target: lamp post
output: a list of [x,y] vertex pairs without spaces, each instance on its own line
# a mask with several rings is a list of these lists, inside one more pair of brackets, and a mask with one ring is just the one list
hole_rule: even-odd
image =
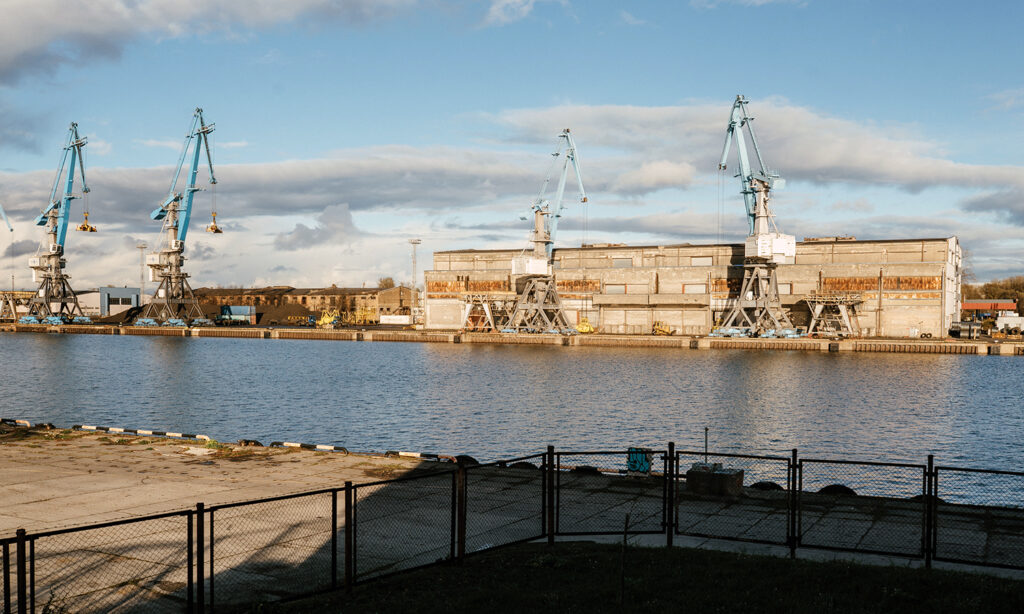
[[140,291],[138,303],[138,307],[142,307],[145,287],[145,261],[144,250],[149,246],[143,241],[138,241],[136,247],[140,252]]
[[408,240],[412,247],[412,287],[414,308],[410,310],[413,315],[412,319],[412,323],[415,324],[415,312],[420,309],[420,302],[418,299],[417,287],[418,283],[416,258],[417,252],[417,246],[423,242],[418,238],[414,238]]

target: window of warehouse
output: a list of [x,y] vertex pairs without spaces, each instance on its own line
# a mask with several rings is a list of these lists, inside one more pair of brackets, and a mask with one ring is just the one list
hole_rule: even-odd
[[626,294],[626,284],[605,284],[605,294]]
[[683,294],[707,294],[707,288],[706,284],[683,284]]
[[712,266],[713,262],[711,256],[704,256],[700,257],[691,257],[691,266]]
[[632,268],[632,258],[613,258],[613,268]]

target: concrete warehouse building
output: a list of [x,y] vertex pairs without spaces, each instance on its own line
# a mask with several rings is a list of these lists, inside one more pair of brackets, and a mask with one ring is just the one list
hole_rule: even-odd
[[[576,324],[585,316],[599,332],[622,334],[650,334],[654,321],[662,321],[680,334],[707,335],[736,299],[743,276],[744,244],[639,246],[603,244],[554,250],[552,269],[570,323]],[[893,337],[945,336],[959,314],[962,256],[958,238],[857,241],[848,237],[827,237],[798,241],[794,264],[778,265],[778,278],[783,305],[797,326],[808,326],[811,315],[805,296],[838,295],[861,301],[854,307],[861,335]],[[459,250],[434,253],[433,270],[425,271],[425,327],[432,329],[461,329],[467,302],[482,296],[498,299],[514,297],[513,261],[526,255],[524,250]]]

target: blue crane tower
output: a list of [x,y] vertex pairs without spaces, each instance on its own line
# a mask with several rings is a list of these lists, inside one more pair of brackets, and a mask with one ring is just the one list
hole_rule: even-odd
[[[36,323],[59,324],[72,320],[78,323],[90,323],[89,319],[83,314],[75,292],[68,281],[69,276],[63,272],[66,266],[65,245],[72,201],[81,197],[73,192],[76,167],[81,177],[82,185],[82,197],[90,191],[86,181],[83,151],[88,139],[79,136],[77,123],[71,123],[51,192],[48,205],[35,220],[36,225],[45,227],[45,238],[34,256],[28,261],[33,273],[33,282],[39,283],[38,289],[30,302],[28,314],[19,320],[23,323]],[[79,229],[96,231],[87,221]],[[63,194],[57,195],[63,176],[64,180]]]
[[[794,336],[795,330],[781,303],[776,272],[777,264],[793,264],[795,256],[795,237],[778,232],[770,206],[771,190],[784,188],[784,180],[765,166],[752,124],[753,118],[747,112],[748,101],[741,95],[737,95],[732,107],[719,168],[724,171],[731,146],[735,140],[739,161],[738,173],[748,221],[748,233],[744,247],[744,276],[739,295],[715,334],[751,336]],[[749,135],[759,167],[756,171],[751,168],[743,128]]]
[[[150,281],[160,282],[150,303],[145,306],[136,324],[147,325],[185,326],[192,324],[212,324],[204,315],[188,282],[189,275],[182,271],[186,242],[195,194],[203,189],[196,186],[201,154],[205,150],[211,185],[216,185],[209,140],[209,136],[214,130],[215,124],[205,124],[202,108],[196,108],[187,134],[185,138],[167,197],[150,215],[153,220],[162,221],[160,249],[146,257],[146,263],[150,269]],[[188,174],[187,186],[179,193],[177,186],[185,161],[191,150],[191,163]],[[219,233],[214,212],[214,222],[206,229],[210,232]]]

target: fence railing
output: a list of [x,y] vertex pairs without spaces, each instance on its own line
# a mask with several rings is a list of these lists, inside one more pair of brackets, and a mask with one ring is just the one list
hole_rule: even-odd
[[663,450],[554,451],[482,465],[435,465],[433,469],[394,479],[206,507],[200,502],[195,508],[80,527],[30,533],[23,530],[1,539],[3,613],[80,611],[203,612],[314,594],[429,565],[461,561],[471,554],[511,544],[561,536],[623,534],[664,534],[667,546],[680,536],[764,543],[788,547],[793,557],[800,548],[839,550],[935,560],[1024,570],[1024,472],[988,470],[921,464],[799,458],[796,449],[789,456],[765,456],[676,450],[671,442]]

